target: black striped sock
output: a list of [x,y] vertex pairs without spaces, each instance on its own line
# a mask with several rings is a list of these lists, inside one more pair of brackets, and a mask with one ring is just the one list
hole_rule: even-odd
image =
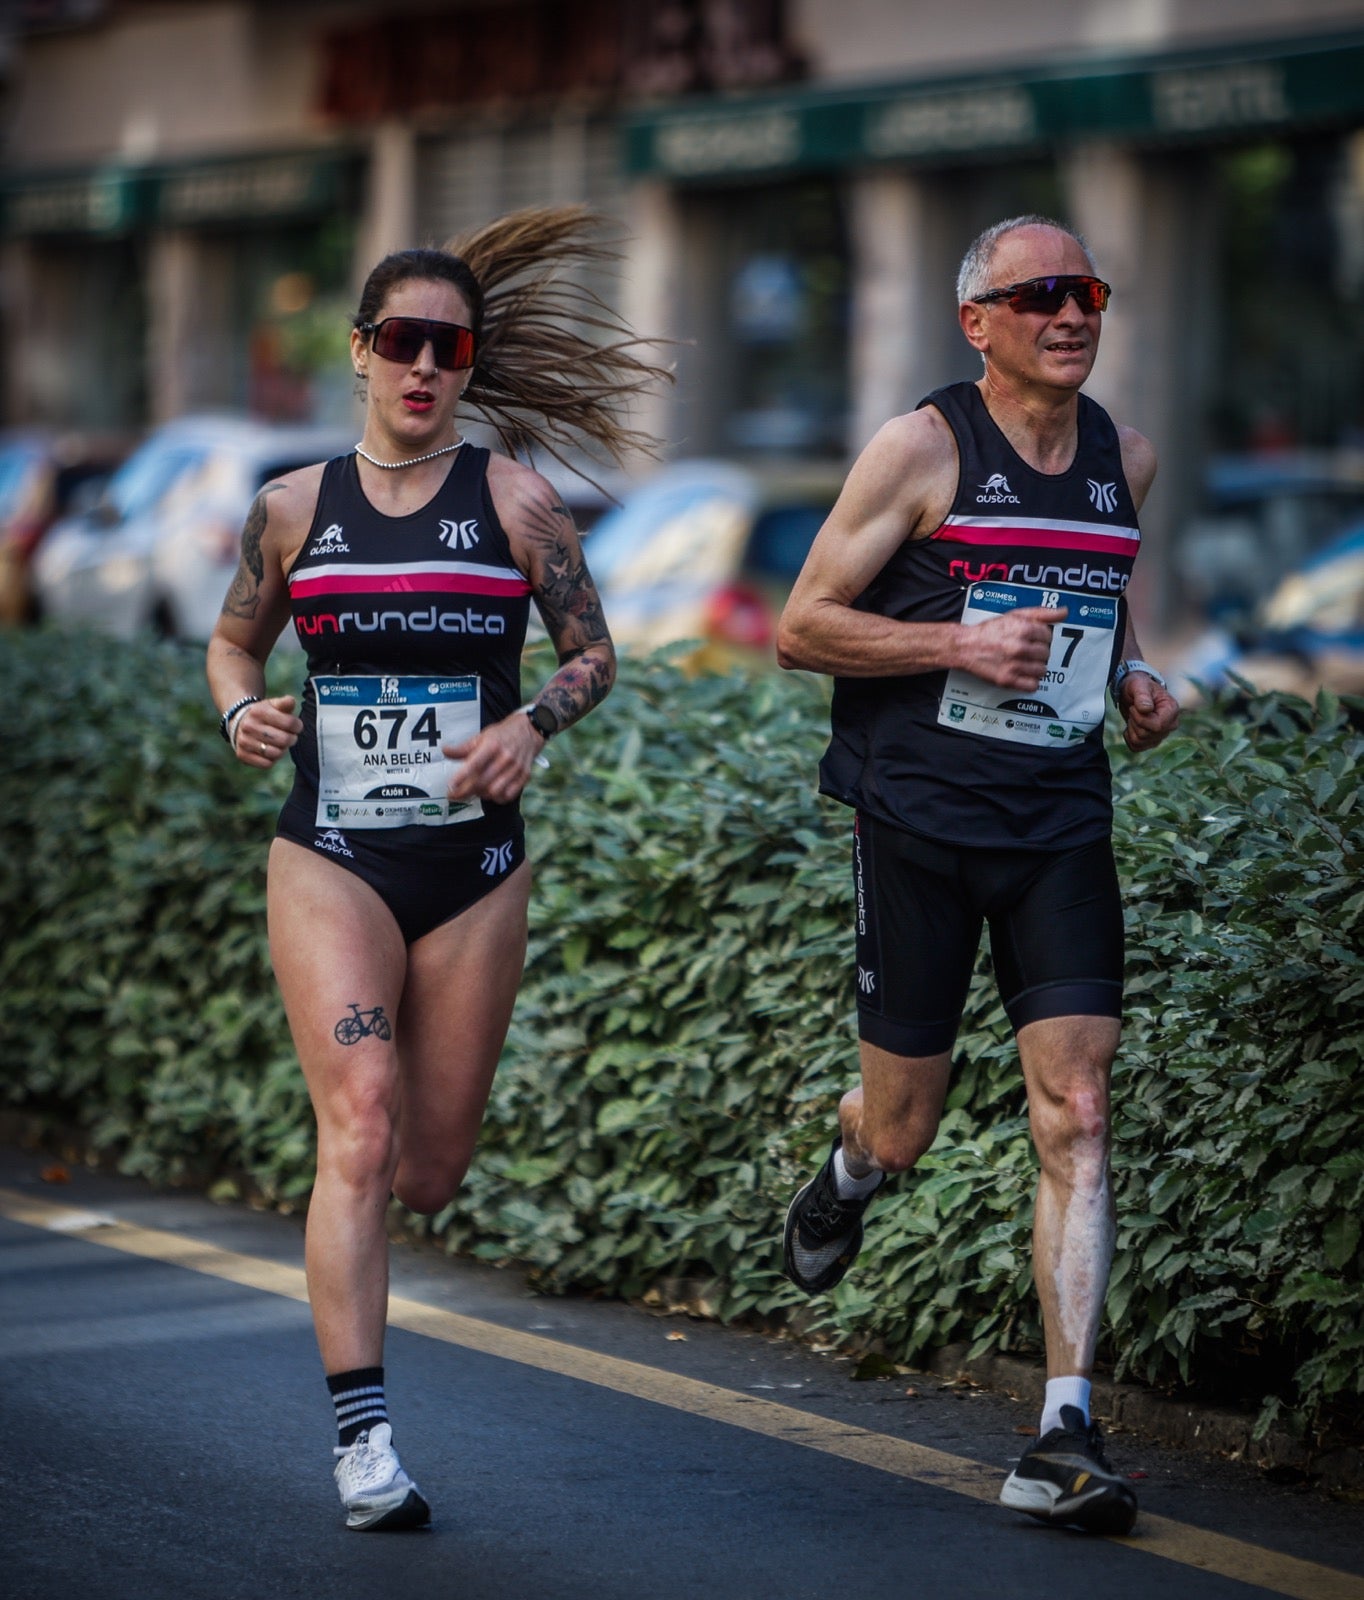
[[338,1443],[342,1448],[352,1445],[360,1434],[388,1420],[384,1389],[384,1369],[380,1366],[327,1375],[326,1382],[334,1404],[338,1431]]

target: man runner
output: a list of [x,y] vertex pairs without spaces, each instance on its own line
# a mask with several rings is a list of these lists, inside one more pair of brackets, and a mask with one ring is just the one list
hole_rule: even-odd
[[983,921],[988,921],[997,982],[1016,1036],[1041,1172],[1035,1212],[1033,1265],[1045,1330],[1048,1382],[1039,1436],[1004,1483],[1001,1502],[1047,1522],[1123,1534],[1137,1516],[1133,1491],[1108,1465],[1089,1413],[1090,1376],[1115,1239],[1109,1171],[1109,1079],[1120,1031],[1124,924],[1111,848],[1111,783],[1102,730],[1106,690],[1113,692],[1132,751],[1154,748],[1177,726],[1178,708],[1159,673],[1143,661],[1124,597],[1140,538],[1136,515],[1156,472],[1152,446],[1080,392],[1093,367],[1109,293],[1080,237],[1046,217],[1020,216],[990,227],[968,250],[958,276],[959,325],[984,362],[983,378],[934,391],[915,411],[885,424],[859,457],[815,542],[781,620],[780,664],[833,674],[832,738],[820,768],[821,790],[855,808],[856,947],[861,1083],[841,1099],[839,1135],[821,1171],[794,1196],[784,1230],[785,1271],[810,1294],[839,1282],[862,1245],[862,1214],[888,1174],[910,1169],[935,1137]]

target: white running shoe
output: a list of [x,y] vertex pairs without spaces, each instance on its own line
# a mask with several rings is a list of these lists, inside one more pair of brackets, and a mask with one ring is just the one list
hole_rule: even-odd
[[347,1517],[347,1528],[358,1530],[399,1530],[424,1526],[430,1519],[429,1507],[402,1466],[392,1445],[392,1428],[386,1421],[359,1435],[351,1446],[334,1448],[338,1460],[333,1473]]

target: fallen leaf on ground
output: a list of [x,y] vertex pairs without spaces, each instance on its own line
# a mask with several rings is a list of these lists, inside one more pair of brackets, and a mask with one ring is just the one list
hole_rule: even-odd
[[68,1168],[60,1164],[52,1164],[42,1169],[40,1176],[43,1182],[55,1184],[65,1184],[70,1182],[70,1174]]
[[900,1369],[896,1363],[880,1353],[872,1352],[861,1357],[852,1375],[853,1381],[865,1381],[890,1377],[899,1375]]

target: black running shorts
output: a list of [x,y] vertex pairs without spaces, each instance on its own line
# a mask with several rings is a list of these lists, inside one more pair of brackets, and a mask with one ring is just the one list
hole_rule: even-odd
[[496,807],[497,815],[472,824],[440,828],[410,827],[391,830],[348,830],[320,826],[315,823],[316,803],[307,789],[296,786],[286,801],[277,824],[277,836],[322,855],[369,884],[389,908],[406,943],[411,944],[435,928],[461,914],[501,884],[526,858],[523,822],[516,807]]
[[897,1055],[925,1057],[949,1051],[954,1043],[974,967],[983,924],[987,922],[998,990],[1015,1032],[1032,1021],[1073,1014],[1121,1018],[1124,944],[1122,907],[1110,840],[1104,839],[1066,851],[958,848],[892,827],[858,813],[853,850],[859,1038]]

